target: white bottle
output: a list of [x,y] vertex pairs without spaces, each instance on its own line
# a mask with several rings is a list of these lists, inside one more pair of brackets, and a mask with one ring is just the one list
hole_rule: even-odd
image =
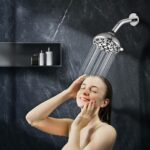
[[41,51],[39,55],[39,66],[44,66],[44,54],[42,50]]
[[46,65],[49,66],[53,65],[53,53],[54,52],[50,51],[50,47],[48,47],[48,51],[46,53]]

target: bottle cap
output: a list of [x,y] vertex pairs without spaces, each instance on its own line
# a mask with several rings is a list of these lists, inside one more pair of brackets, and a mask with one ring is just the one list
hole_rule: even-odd
[[48,47],[48,51],[50,51],[50,47]]

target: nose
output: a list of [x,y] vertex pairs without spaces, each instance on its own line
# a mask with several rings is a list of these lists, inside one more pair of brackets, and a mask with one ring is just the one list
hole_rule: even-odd
[[89,90],[88,89],[84,89],[83,94],[85,95],[89,95]]

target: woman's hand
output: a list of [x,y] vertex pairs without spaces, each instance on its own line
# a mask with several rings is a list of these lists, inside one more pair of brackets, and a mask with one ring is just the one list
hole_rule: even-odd
[[99,107],[95,107],[95,102],[91,101],[90,102],[85,104],[81,111],[73,122],[71,128],[76,128],[81,129],[83,128],[88,124],[95,114],[95,113],[98,108]]
[[74,81],[73,82],[70,86],[66,89],[69,94],[71,98],[75,98],[77,94],[78,90],[79,90],[82,83],[85,79],[86,77],[86,75],[83,75],[79,77]]

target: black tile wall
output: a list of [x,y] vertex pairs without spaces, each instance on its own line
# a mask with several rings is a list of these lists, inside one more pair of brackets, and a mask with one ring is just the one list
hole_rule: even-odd
[[[112,114],[112,124],[117,129],[118,135],[117,141],[113,150],[146,150],[150,149],[150,133],[149,129],[150,123],[150,62],[150,17],[149,13],[150,7],[150,2],[147,0],[139,0],[135,1],[127,0],[121,0],[117,1],[113,0],[64,0],[66,1],[58,0],[0,0],[0,42],[61,42],[63,46],[63,63],[61,68],[0,68],[0,150],[14,150],[18,149],[25,150],[60,150],[67,140],[66,138],[49,135],[29,126],[25,120],[25,114],[38,104],[64,90],[78,75],[79,70],[92,44],[92,40],[94,36],[100,33],[110,31],[119,20],[128,17],[130,13],[135,12],[140,16],[140,24],[135,27],[128,25],[123,26],[118,32],[117,36],[125,50],[117,56],[111,68],[107,77],[112,83],[114,92]],[[79,111],[74,100],[71,100],[58,108],[52,115],[56,117],[75,117]]]

